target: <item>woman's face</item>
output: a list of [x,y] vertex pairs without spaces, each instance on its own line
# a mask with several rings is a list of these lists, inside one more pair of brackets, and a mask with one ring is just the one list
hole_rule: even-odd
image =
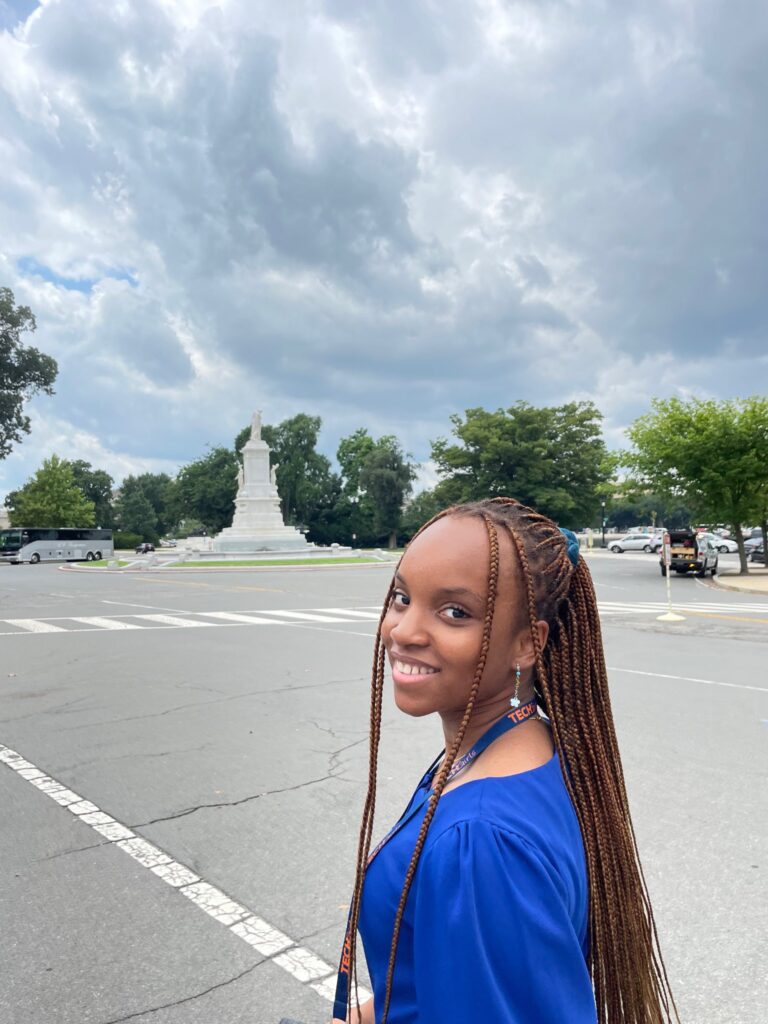
[[[402,560],[396,577],[393,601],[382,624],[382,635],[392,671],[396,704],[403,711],[416,717],[434,712],[457,713],[465,709],[481,649],[489,572],[489,539],[484,521],[475,517],[449,516],[437,521],[411,543]],[[529,676],[533,658],[533,647],[513,543],[505,530],[497,528],[500,561],[498,587],[490,645],[476,706],[496,701],[514,691],[516,663],[520,663],[524,679]]]

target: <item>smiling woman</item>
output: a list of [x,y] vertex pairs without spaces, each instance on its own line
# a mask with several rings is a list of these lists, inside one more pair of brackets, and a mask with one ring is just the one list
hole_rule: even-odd
[[[503,1024],[661,1024],[678,1019],[659,949],[652,913],[635,843],[612,718],[594,589],[574,536],[515,500],[502,498],[451,508],[425,525],[406,549],[387,595],[374,650],[369,783],[360,833],[355,886],[337,983],[334,1019],[375,1024],[446,1024],[479,1020]],[[440,715],[446,750],[425,773],[401,819],[371,854],[385,662],[389,661],[397,706],[409,716]],[[374,999],[358,1007],[356,966],[357,928],[361,933],[374,990]]]

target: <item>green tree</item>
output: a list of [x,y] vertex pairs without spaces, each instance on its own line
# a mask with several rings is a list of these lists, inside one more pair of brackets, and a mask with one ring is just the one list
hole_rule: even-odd
[[110,474],[103,470],[94,469],[89,462],[82,460],[76,460],[69,463],[72,470],[74,482],[80,489],[86,498],[94,503],[96,524],[104,528],[112,528],[114,524],[114,513],[112,505],[112,493],[114,482]]
[[398,439],[391,435],[385,435],[376,442],[374,448],[363,459],[358,482],[372,503],[374,529],[378,535],[388,534],[389,547],[394,548],[397,544],[397,535],[405,499],[409,495],[416,472],[415,468],[403,452]]
[[169,517],[177,521],[195,519],[202,523],[210,533],[217,533],[231,524],[234,512],[234,503],[237,491],[237,476],[240,462],[233,450],[223,447],[213,447],[206,455],[182,468],[168,494]]
[[24,332],[34,332],[37,323],[29,307],[15,305],[13,291],[3,286],[0,290],[0,459],[5,458],[11,450],[13,444],[21,442],[22,434],[30,433],[30,419],[24,413],[24,405],[37,393],[53,394],[53,384],[57,376],[58,368],[55,360],[37,349],[23,344],[21,339]]
[[434,490],[423,490],[406,503],[401,520],[401,529],[408,540],[428,521],[445,507]]
[[136,488],[130,488],[126,491],[122,490],[115,504],[115,516],[118,527],[122,532],[139,535],[143,541],[157,543],[159,537],[157,519],[155,512],[150,502],[141,490]]
[[340,440],[337,450],[337,459],[340,465],[343,482],[343,489],[345,494],[357,497],[361,490],[360,477],[365,460],[376,448],[376,443],[365,428],[360,428],[352,434]]
[[54,454],[43,462],[42,466],[24,486],[13,494],[13,507],[10,512],[11,523],[15,526],[60,527],[92,526],[95,522],[95,507],[93,502],[88,500],[76,484],[70,464]]
[[158,536],[165,536],[172,532],[177,524],[172,496],[173,484],[172,478],[167,473],[145,473],[126,477],[121,487],[121,492],[124,496],[133,492],[138,492],[144,496],[153,510],[156,521],[155,529]]
[[499,496],[511,496],[553,518],[561,525],[579,529],[591,520],[599,507],[599,488],[611,477],[611,462],[601,435],[602,415],[591,402],[574,402],[555,407],[535,407],[521,400],[508,408],[490,412],[480,408],[467,409],[464,417],[452,415],[453,432],[460,443],[455,445],[442,438],[432,443],[432,457],[442,478],[435,489],[438,499],[445,504]]
[[732,530],[739,549],[741,574],[748,573],[742,526],[758,514],[768,479],[768,468],[765,457],[768,444],[768,398],[756,397],[721,401],[695,399],[684,401],[678,398],[653,400],[651,411],[637,419],[627,431],[635,449],[624,457],[641,481],[670,499],[682,501],[690,507],[700,522],[711,523],[726,522]]
[[276,482],[284,520],[288,523],[311,527],[316,517],[318,505],[326,505],[334,489],[333,476],[329,460],[316,450],[318,435],[322,422],[320,418],[301,413],[274,426],[266,425],[262,428],[262,437],[271,449],[271,465],[277,464]]
[[341,469],[342,487],[335,513],[336,522],[340,540],[360,546],[374,545],[378,539],[374,523],[373,504],[370,496],[361,487],[360,476],[365,458],[375,449],[376,443],[365,428],[360,428],[352,434],[340,440],[337,450],[337,459]]

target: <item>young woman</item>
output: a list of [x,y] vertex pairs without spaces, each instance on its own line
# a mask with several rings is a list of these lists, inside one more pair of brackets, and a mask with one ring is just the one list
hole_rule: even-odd
[[[407,548],[388,592],[376,640],[372,684],[370,772],[359,842],[355,887],[339,973],[334,1020],[379,1024],[658,1024],[678,1019],[661,957],[632,827],[612,718],[596,602],[590,576],[574,536],[518,502],[502,498],[450,508],[424,526]],[[389,660],[397,706],[408,715],[440,715],[446,754],[426,773],[399,822],[371,855],[385,660]],[[359,927],[374,991],[373,999],[357,1007],[356,939]]]

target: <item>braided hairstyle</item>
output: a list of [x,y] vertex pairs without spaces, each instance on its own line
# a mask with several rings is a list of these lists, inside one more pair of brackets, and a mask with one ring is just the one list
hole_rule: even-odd
[[[581,557],[575,568],[568,555],[566,539],[551,520],[511,498],[496,498],[448,508],[423,525],[415,537],[444,516],[482,518],[487,529],[490,552],[488,581],[481,647],[463,718],[454,741],[440,765],[404,881],[393,929],[381,1022],[385,1024],[389,1010],[398,939],[408,895],[429,828],[472,714],[487,658],[499,579],[498,530],[506,530],[516,553],[535,656],[534,688],[537,702],[547,714],[566,785],[579,821],[589,878],[590,971],[597,1005],[598,1024],[675,1024],[679,1019],[660,951],[657,932],[631,820],[617,740],[614,729],[596,599],[589,570]],[[376,635],[372,680],[369,780],[360,833],[347,953],[357,1004],[356,940],[363,886],[373,830],[385,658],[381,629],[396,586],[390,583]],[[549,624],[549,637],[543,647],[536,624],[541,619]],[[351,1021],[352,985],[348,988],[348,1017]]]

